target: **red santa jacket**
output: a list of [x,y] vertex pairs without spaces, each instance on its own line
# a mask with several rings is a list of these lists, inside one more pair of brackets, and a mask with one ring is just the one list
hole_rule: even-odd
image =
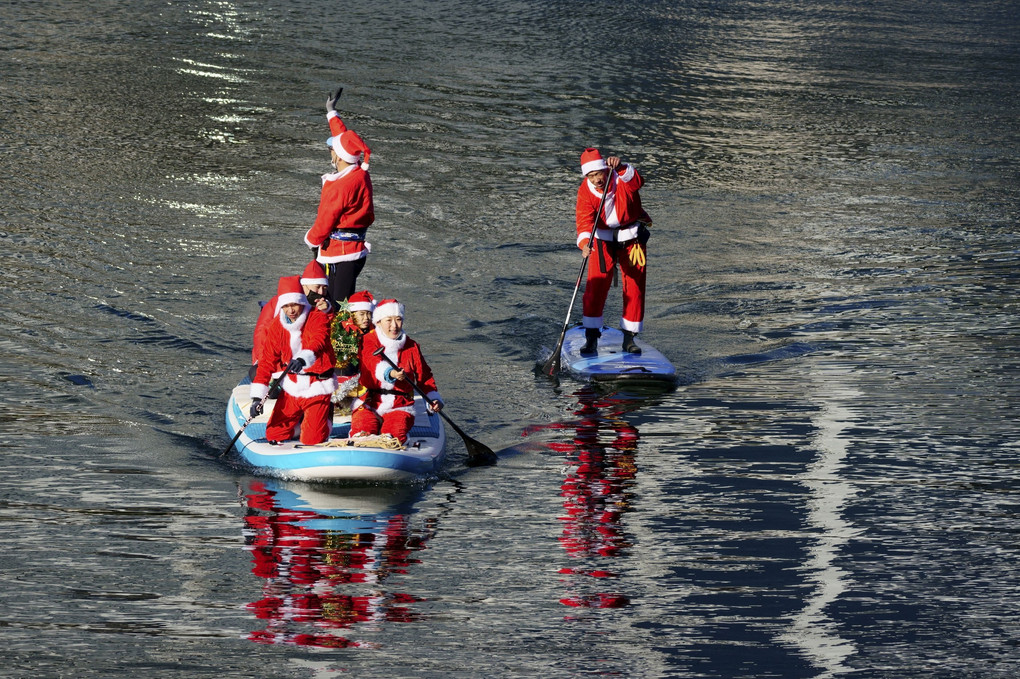
[[268,325],[258,359],[258,368],[250,390],[251,398],[265,398],[268,392],[268,385],[271,378],[280,371],[279,366],[287,366],[294,357],[301,357],[307,364],[298,375],[289,373],[283,384],[283,389],[292,396],[306,398],[332,394],[337,385],[332,373],[336,358],[331,344],[328,315],[314,308],[306,311],[293,322],[288,322],[285,314],[280,314]]
[[631,164],[627,164],[622,174],[611,170],[607,185],[607,193],[602,214],[596,217],[602,196],[586,178],[578,189],[575,214],[576,218],[577,246],[582,249],[588,242],[593,229],[597,226],[596,238],[607,241],[625,242],[637,238],[637,221],[650,223],[651,219],[642,207],[639,192],[644,181]]
[[381,356],[374,355],[375,350],[385,346],[385,354],[416,382],[430,400],[442,400],[432,372],[421,353],[419,345],[404,333],[397,341],[382,336],[378,328],[364,336],[360,357],[360,383],[367,391],[353,404],[353,409],[363,406],[380,414],[397,410],[413,413],[414,386],[405,379],[393,382],[388,375],[392,368]]
[[[305,236],[307,246],[320,248],[317,260],[322,264],[356,260],[367,256],[371,246],[365,240],[367,228],[374,222],[374,208],[372,184],[369,173],[360,166],[352,165],[339,172],[322,175],[323,184],[316,220]],[[347,128],[334,111],[327,115],[332,136],[341,135]]]
[[[256,363],[259,357],[266,333],[276,316],[275,310],[278,302],[278,294],[264,304],[257,319],[253,335],[252,364]],[[337,312],[337,308],[336,303],[331,303],[330,311],[326,312],[327,321],[331,323]],[[284,366],[281,365],[273,370],[282,370]]]

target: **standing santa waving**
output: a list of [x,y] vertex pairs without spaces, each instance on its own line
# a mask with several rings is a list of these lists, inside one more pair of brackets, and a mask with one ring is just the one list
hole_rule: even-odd
[[368,228],[374,221],[374,208],[372,182],[368,172],[371,151],[359,135],[346,127],[336,111],[335,105],[340,95],[339,91],[327,99],[327,118],[332,136],[327,141],[335,172],[323,175],[320,201],[315,221],[304,237],[306,245],[317,250],[317,261],[324,266],[327,275],[330,297],[337,302],[346,300],[355,291],[357,278],[364,266],[371,247],[365,240]]

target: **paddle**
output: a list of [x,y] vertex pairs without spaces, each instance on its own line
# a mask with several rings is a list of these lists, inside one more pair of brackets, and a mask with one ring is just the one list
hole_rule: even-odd
[[[468,458],[466,462],[467,466],[482,466],[493,465],[497,463],[498,457],[491,449],[470,437],[441,410],[436,411],[456,432],[463,440],[468,453]],[[393,369],[405,372],[384,353],[385,347],[380,347],[372,353],[376,356],[381,356]],[[428,397],[414,380],[408,379],[417,393],[429,404]]]
[[[270,381],[269,387],[266,401],[270,398],[275,398],[274,393],[278,393],[282,381],[290,371],[290,365],[288,364],[284,371],[276,378]],[[216,457],[221,457],[230,451],[248,425],[255,417],[249,416],[233,438],[228,446]]]
[[606,184],[603,188],[603,194],[597,210],[588,243],[589,253],[583,257],[580,268],[566,316],[557,344],[549,358],[543,366],[542,370],[547,376],[552,376],[560,371],[560,356],[567,329],[572,311],[590,253],[590,249],[593,243],[599,217],[602,211],[608,191],[612,170],[607,168]]

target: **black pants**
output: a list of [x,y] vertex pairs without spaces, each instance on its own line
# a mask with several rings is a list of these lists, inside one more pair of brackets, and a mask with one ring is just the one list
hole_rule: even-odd
[[367,256],[356,260],[325,264],[328,282],[328,290],[330,298],[338,302],[347,300],[356,290],[356,282],[358,276],[366,264]]

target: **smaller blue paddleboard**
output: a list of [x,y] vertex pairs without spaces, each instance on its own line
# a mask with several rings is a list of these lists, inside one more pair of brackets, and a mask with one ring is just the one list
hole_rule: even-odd
[[582,355],[579,350],[586,344],[584,327],[576,326],[566,332],[561,352],[561,363],[575,379],[597,382],[638,382],[664,384],[674,384],[676,380],[676,368],[665,356],[638,336],[634,341],[643,352],[639,354],[624,353],[622,349],[623,333],[619,329],[602,327],[597,354]]

